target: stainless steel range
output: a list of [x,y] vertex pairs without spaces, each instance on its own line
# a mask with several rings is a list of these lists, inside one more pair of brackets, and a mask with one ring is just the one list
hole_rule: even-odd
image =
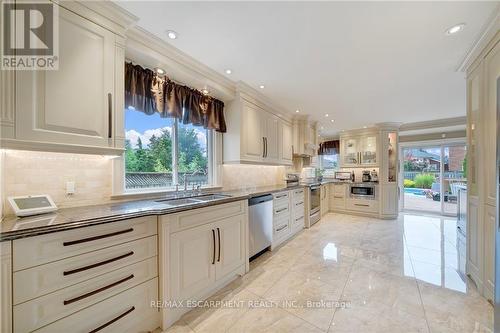
[[310,184],[309,187],[310,198],[309,203],[309,215],[310,225],[312,225],[319,221],[321,217],[320,196],[321,191],[321,187],[320,183],[316,183],[318,184]]

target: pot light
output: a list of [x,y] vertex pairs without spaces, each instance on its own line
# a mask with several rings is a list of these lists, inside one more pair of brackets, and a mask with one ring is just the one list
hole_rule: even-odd
[[363,126],[364,129],[368,128],[366,127],[368,126]]
[[461,23],[453,26],[446,30],[446,35],[452,35],[457,33],[464,29],[465,25],[465,23]]
[[329,114],[325,114],[325,117],[329,117]]
[[297,109],[295,112],[298,113],[301,111]]
[[331,119],[332,124],[334,121],[334,119]]
[[260,85],[259,87],[260,89],[264,89],[266,87],[264,85]]
[[232,71],[231,69],[227,69],[226,68],[225,73],[229,75],[230,73],[231,75]]
[[155,68],[156,73],[160,75],[164,75],[166,73],[165,70],[164,70],[161,68]]
[[168,37],[171,39],[177,39],[178,35],[178,33],[172,30],[167,30],[166,32]]
[[208,95],[209,94],[209,90],[206,88],[205,88],[201,90],[204,95]]

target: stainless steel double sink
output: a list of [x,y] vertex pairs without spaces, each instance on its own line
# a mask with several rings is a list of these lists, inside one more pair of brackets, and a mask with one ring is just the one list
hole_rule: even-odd
[[181,198],[168,198],[155,201],[174,207],[196,204],[200,203],[216,201],[226,199],[231,197],[230,195],[220,194],[209,194],[205,195]]

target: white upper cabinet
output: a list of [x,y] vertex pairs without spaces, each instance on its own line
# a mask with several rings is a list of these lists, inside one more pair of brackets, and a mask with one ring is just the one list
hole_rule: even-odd
[[317,124],[316,123],[310,122],[308,116],[304,116],[295,118],[293,122],[293,144],[292,148],[293,152],[293,155],[306,156],[316,156],[318,147],[317,128],[316,130]]
[[359,162],[359,153],[358,149],[359,143],[359,138],[355,137],[351,138],[341,139],[341,155],[342,153],[341,159],[343,167],[354,166],[358,166]]
[[14,117],[15,129],[14,134],[2,137],[16,149],[23,141],[26,149],[38,147],[54,150],[81,152],[113,152],[118,153],[123,146],[123,124],[119,121],[122,117],[117,117],[117,112],[123,112],[124,79],[123,75],[124,57],[124,38],[72,11],[59,7],[59,69],[50,71],[15,71],[15,102]]
[[359,140],[360,144],[359,148],[360,156],[360,164],[364,166],[376,166],[378,162],[377,159],[377,135],[369,135],[363,137]]
[[379,140],[380,132],[378,128],[361,131],[357,131],[347,132],[340,137],[341,167],[375,167],[380,165],[379,157]]
[[485,157],[486,169],[485,177],[486,203],[492,206],[496,206],[496,174],[497,170],[496,163],[497,140],[495,139],[497,136],[497,111],[498,103],[497,99],[499,94],[498,90],[500,86],[500,41],[488,54],[485,59],[486,87],[487,98],[486,99],[486,107],[484,117],[484,122],[485,148],[486,152]]
[[289,122],[264,108],[262,105],[244,98],[239,95],[231,102],[227,104],[226,114],[227,131],[223,136],[223,157],[224,163],[247,163],[281,165],[292,165],[292,134],[291,125]]

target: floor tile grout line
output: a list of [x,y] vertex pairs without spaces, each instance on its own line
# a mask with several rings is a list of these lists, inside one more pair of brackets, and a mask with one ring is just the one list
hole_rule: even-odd
[[407,249],[409,258],[413,273],[416,286],[418,291],[419,297],[421,304],[428,331],[430,333],[432,332],[430,326],[429,321],[427,317],[426,309],[424,304],[422,295],[419,283],[418,284],[418,279],[416,278],[416,274],[415,269],[413,263],[413,259],[411,253],[408,248],[406,236],[406,232],[404,232],[403,235],[405,242],[405,246]]

